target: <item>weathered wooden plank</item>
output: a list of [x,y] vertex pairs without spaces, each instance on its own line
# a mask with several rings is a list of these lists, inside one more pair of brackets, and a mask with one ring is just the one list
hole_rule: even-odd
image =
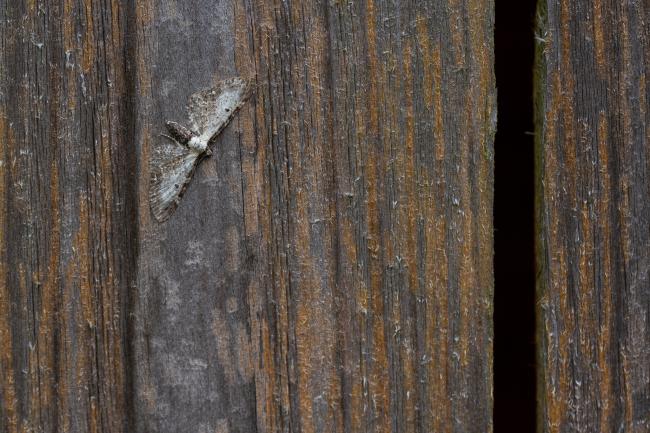
[[254,372],[251,345],[247,288],[252,277],[251,255],[246,248],[244,233],[241,160],[237,117],[217,139],[213,156],[201,163],[178,209],[166,223],[159,224],[150,212],[148,199],[149,169],[147,162],[153,149],[166,131],[164,121],[173,120],[188,125],[186,103],[190,95],[237,73],[234,62],[234,10],[231,0],[213,1],[139,1],[136,9],[137,41],[136,53],[137,67],[135,97],[138,101],[136,141],[141,144],[140,199],[140,246],[137,295],[133,308],[135,318],[136,432],[252,432],[256,430]]
[[261,2],[244,0],[235,3],[236,59],[240,72],[256,76],[259,85],[254,105],[250,104],[241,117],[241,154],[245,245],[253,259],[253,277],[248,285],[252,350],[254,355],[258,431],[349,432],[491,431],[492,165],[495,118],[492,43],[492,1],[368,1],[348,2],[321,1]]
[[538,204],[539,270],[540,414],[540,432],[647,432],[650,428],[650,128],[649,94],[646,72],[650,66],[650,7],[647,2],[611,2],[599,0],[582,0],[570,2],[542,1],[540,41],[540,119]]
[[125,59],[130,50],[126,38],[129,12],[117,1],[1,1],[0,6],[0,242],[0,432],[128,432],[129,428],[130,384],[126,307],[136,268],[137,229],[132,221],[136,211],[136,152],[129,134],[133,107],[127,95],[130,87]]

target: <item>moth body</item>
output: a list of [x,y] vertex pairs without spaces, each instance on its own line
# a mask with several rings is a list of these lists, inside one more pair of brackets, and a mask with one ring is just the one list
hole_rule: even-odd
[[209,154],[212,154],[209,150],[207,141],[202,140],[198,137],[195,136],[190,139],[187,144],[189,148],[200,154],[204,153],[205,152]]

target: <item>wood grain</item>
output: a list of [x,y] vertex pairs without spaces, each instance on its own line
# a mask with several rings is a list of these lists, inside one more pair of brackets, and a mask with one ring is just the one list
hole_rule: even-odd
[[129,432],[131,423],[129,324],[126,313],[136,269],[137,233],[134,216],[137,210],[137,152],[132,139],[133,105],[128,97],[131,86],[125,55],[129,55],[129,12],[118,1],[1,1],[0,6],[0,280],[0,429],[1,433],[27,432]]
[[611,2],[603,0],[582,0],[571,2],[542,1],[540,39],[539,120],[538,209],[539,268],[538,291],[539,298],[540,432],[647,432],[650,427],[650,114],[648,107],[647,71],[650,66],[650,7],[647,2]]
[[241,145],[246,243],[256,260],[249,290],[252,344],[254,349],[258,431],[371,432],[491,431],[492,224],[493,136],[496,118],[492,47],[492,1],[458,1],[260,2],[247,0],[235,3],[236,59],[240,72],[256,75],[259,85],[255,103],[244,109]]
[[[493,143],[496,115],[492,46],[493,0],[361,1],[275,0],[115,1],[77,0],[1,2],[0,209],[0,432],[81,432],[471,432],[492,431],[492,229]],[[167,119],[187,124],[187,96],[236,74],[255,80],[256,93],[215,143],[213,156],[201,163],[176,213],[159,225],[148,210],[148,160]]]

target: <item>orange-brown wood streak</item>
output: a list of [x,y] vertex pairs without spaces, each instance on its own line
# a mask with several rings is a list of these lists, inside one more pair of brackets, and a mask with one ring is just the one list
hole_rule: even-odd
[[7,181],[9,177],[7,168],[8,162],[8,149],[16,146],[11,129],[7,127],[5,120],[6,116],[4,109],[0,109],[0,138],[2,142],[0,146],[0,195],[3,204],[0,205],[0,352],[0,369],[3,373],[0,377],[2,388],[3,404],[6,414],[3,423],[8,433],[17,433],[21,426],[17,411],[17,406],[19,402],[15,384],[13,364],[13,347],[11,325],[11,303],[9,289],[7,282],[8,268],[7,270],[8,256],[7,238],[8,224],[6,200],[8,194]]
[[[603,257],[603,305],[599,320],[598,357],[598,368],[600,375],[600,394],[599,398],[602,409],[602,416],[601,433],[606,433],[611,425],[612,407],[616,398],[612,386],[612,372],[606,358],[611,346],[611,330],[610,325],[612,318],[612,283],[611,275],[612,269],[611,246],[610,238],[612,231],[610,220],[603,219],[598,230],[603,234],[602,245]],[[606,114],[600,111],[598,126],[598,153],[599,159],[600,193],[597,212],[602,215],[606,215],[611,205],[610,192],[612,186],[609,171],[609,152],[606,141],[609,131]]]
[[[414,319],[400,310],[402,299],[407,296],[415,296],[418,288],[418,275],[417,220],[421,220],[422,215],[417,194],[417,188],[422,186],[420,176],[416,168],[415,140],[414,85],[413,71],[410,63],[406,61],[403,65],[404,71],[404,112],[405,144],[404,149],[398,153],[397,173],[403,173],[397,178],[406,185],[401,186],[400,196],[405,196],[408,203],[414,205],[406,206],[398,204],[398,227],[405,232],[399,233],[400,243],[398,252],[399,259],[389,258],[398,269],[401,265],[400,260],[404,256],[408,272],[408,295],[397,293],[396,299],[392,301],[397,319],[391,328],[392,338],[399,346],[400,372],[403,376],[402,389],[397,393],[402,400],[404,415],[403,428],[405,432],[416,432],[416,407],[415,398],[411,398],[411,394],[415,394],[417,360],[415,355],[413,338],[414,332]],[[413,55],[413,47],[410,41],[404,45],[404,58],[410,60]],[[398,117],[397,124],[402,123]]]
[[606,65],[605,47],[604,32],[603,28],[604,22],[603,9],[602,0],[593,0],[593,9],[592,22],[594,35],[595,57],[596,65],[601,76],[604,76]]

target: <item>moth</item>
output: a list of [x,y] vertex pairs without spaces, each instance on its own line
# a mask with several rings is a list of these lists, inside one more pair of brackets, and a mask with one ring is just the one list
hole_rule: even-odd
[[150,170],[149,199],[152,213],[159,222],[167,220],[176,209],[191,179],[196,168],[201,161],[212,154],[210,146],[250,96],[252,87],[249,81],[239,78],[231,78],[218,83],[215,87],[193,94],[190,98],[187,108],[190,123],[188,128],[171,120],[165,123],[169,135],[162,134],[160,141],[155,145],[150,157]]

